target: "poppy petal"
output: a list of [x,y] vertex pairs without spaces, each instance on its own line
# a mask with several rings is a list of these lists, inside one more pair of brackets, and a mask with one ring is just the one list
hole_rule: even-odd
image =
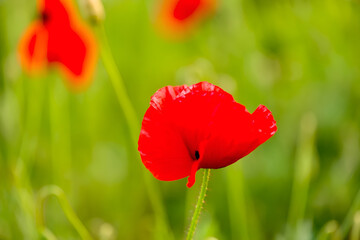
[[153,108],[149,108],[143,121],[142,128],[139,140],[139,152],[140,152],[143,164],[150,170],[157,179],[169,181],[183,178],[189,175],[193,161],[189,155],[187,148],[182,139],[181,135],[168,123],[162,118],[162,114]]
[[194,161],[191,167],[190,174],[189,179],[188,177],[187,187],[189,188],[193,186],[195,182],[195,177],[196,173],[199,168],[199,165],[200,161]]
[[200,168],[221,168],[229,165],[248,154],[274,134],[276,130],[276,124],[270,111],[264,106],[260,105],[253,114],[249,113],[243,105],[236,103],[231,95],[220,88],[207,82],[201,82],[194,85],[189,86],[172,87],[168,86],[157,91],[152,98],[149,108],[145,114],[139,141],[139,149],[143,163],[153,174],[157,178],[161,180],[174,180],[189,176],[188,184],[189,188],[194,184],[196,171]]
[[187,149],[183,141],[181,136],[166,119],[162,112],[163,107],[166,107],[166,103],[173,101],[173,100],[183,88],[174,87],[166,87],[157,91],[151,99],[151,105],[146,113],[142,123],[142,128],[139,140],[139,151],[144,164],[153,174],[157,179],[169,181],[183,178],[189,175],[192,163],[192,159],[188,155]]
[[21,38],[19,43],[18,50],[20,61],[25,70],[30,74],[37,74],[45,68],[46,64],[46,46],[48,35],[46,29],[45,30],[40,22],[37,21],[29,26]]
[[62,68],[63,72],[67,77],[70,81],[71,85],[75,86],[75,87],[84,85],[90,79],[91,75],[96,63],[95,50],[96,49],[94,41],[90,40],[88,37],[84,38],[77,32],[70,28],[62,28],[60,31],[59,29],[53,30],[49,30],[49,36],[48,49],[47,56],[49,63],[59,63]]
[[49,33],[48,49],[47,56],[49,63],[58,63],[66,77],[70,80],[70,84],[74,87],[78,88],[86,84],[91,77],[96,63],[96,53],[97,51],[95,39],[91,33],[87,28],[78,18],[72,6],[68,1],[50,0],[46,0],[45,3],[44,12],[49,15],[45,26]]
[[275,132],[273,128],[276,125],[270,111],[266,108],[267,119],[261,119],[259,118],[266,115],[259,116],[259,109],[263,109],[264,106],[260,107],[252,114],[249,113],[243,105],[234,102],[231,104],[223,105],[219,110],[217,115],[218,117],[214,119],[214,123],[211,129],[211,136],[208,140],[203,142],[205,151],[202,153],[206,161],[202,161],[201,168],[220,168],[225,167],[237,161],[238,159],[243,158],[272,136]]
[[174,18],[180,20],[184,20],[191,16],[199,7],[202,2],[201,0],[179,0],[176,4],[174,8],[173,13]]
[[257,129],[259,135],[257,144],[259,145],[263,143],[267,140],[272,136],[274,135],[277,130],[277,128],[276,123],[272,114],[269,109],[262,105],[260,105],[254,112],[252,115],[255,127],[255,129]]
[[161,29],[168,34],[172,35],[176,37],[180,37],[184,35],[196,25],[204,18],[212,13],[216,7],[215,0],[163,0],[159,13],[158,18],[158,23]]
[[39,2],[39,11],[40,11],[43,24],[50,28],[54,29],[54,28],[58,27],[69,26],[72,24],[72,20],[73,16],[76,16],[76,13],[75,13],[71,3],[69,0],[44,0]]

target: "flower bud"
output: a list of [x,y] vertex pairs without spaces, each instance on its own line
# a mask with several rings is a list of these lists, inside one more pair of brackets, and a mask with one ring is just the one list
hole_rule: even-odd
[[101,1],[102,0],[81,0],[81,4],[83,8],[85,13],[90,20],[92,22],[96,24],[101,22],[103,21],[105,17],[105,13],[103,5]]

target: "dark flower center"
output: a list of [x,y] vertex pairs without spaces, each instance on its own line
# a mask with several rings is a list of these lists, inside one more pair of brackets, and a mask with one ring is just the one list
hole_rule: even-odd
[[49,22],[50,18],[49,12],[48,14],[46,11],[44,11],[40,14],[42,15],[40,16],[43,23],[45,24]]
[[196,150],[195,153],[195,157],[197,161],[200,157],[199,151]]

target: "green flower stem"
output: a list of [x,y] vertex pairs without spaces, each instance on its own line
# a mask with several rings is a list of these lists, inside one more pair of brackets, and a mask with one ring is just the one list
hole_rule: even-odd
[[83,240],[92,240],[91,236],[87,230],[77,216],[70,205],[63,190],[55,185],[49,185],[51,186],[46,186],[42,188],[39,192],[37,202],[37,209],[36,216],[38,225],[40,229],[44,236],[48,236],[51,239],[56,239],[54,235],[50,232],[50,230],[46,228],[44,221],[44,207],[46,199],[51,196],[55,196],[58,200],[65,214],[69,221],[73,226]]
[[133,142],[137,144],[139,129],[138,125],[139,123],[138,118],[126,91],[123,79],[118,69],[113,57],[107,38],[103,25],[100,25],[95,29],[98,37],[101,50],[101,56],[102,60],[110,79],[116,93],[117,98],[120,105],[124,113],[127,123],[129,127],[131,137]]
[[204,174],[202,183],[198,199],[190,225],[186,239],[187,240],[192,240],[194,236],[197,225],[203,205],[205,201],[206,193],[208,188],[208,184],[210,177],[210,169],[204,169]]
[[[124,113],[129,129],[131,138],[135,148],[137,148],[138,135],[140,131],[138,118],[126,91],[124,83],[121,75],[114,60],[107,38],[105,30],[103,25],[99,25],[94,29],[98,37],[101,50],[101,57],[104,65],[106,69],[115,91],[119,103]],[[165,236],[165,240],[174,239],[167,224],[165,212],[162,202],[160,198],[160,192],[157,188],[148,172],[145,172],[145,168],[143,168],[144,174],[143,172],[144,179],[146,186],[147,192],[155,214],[157,225],[158,232],[162,232]]]

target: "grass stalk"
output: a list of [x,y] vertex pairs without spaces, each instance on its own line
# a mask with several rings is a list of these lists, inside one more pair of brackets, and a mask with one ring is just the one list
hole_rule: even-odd
[[56,238],[51,232],[50,230],[46,228],[44,218],[44,212],[45,200],[51,196],[55,196],[58,200],[62,209],[66,216],[69,221],[78,233],[83,240],[93,240],[90,234],[75,213],[66,197],[65,193],[62,189],[55,185],[49,185],[51,186],[46,186],[41,189],[38,194],[37,205],[36,219],[41,232],[43,233],[43,235],[48,237],[48,239],[52,239]]
[[[140,123],[138,119],[134,108],[126,91],[123,79],[113,57],[107,38],[105,30],[103,25],[98,25],[95,29],[99,40],[101,52],[101,57],[106,70],[108,74],[116,94],[118,102],[122,110],[123,110],[130,133],[130,137],[135,148],[137,149],[137,145],[138,137],[140,130],[139,126]],[[159,190],[154,183],[151,175],[143,168],[143,175],[146,186],[147,192],[154,212],[158,230],[156,232],[161,232],[164,237],[163,239],[173,239],[170,229],[167,224],[165,211],[161,199]]]
[[309,186],[311,178],[312,169],[314,158],[314,146],[316,127],[316,119],[312,114],[308,114],[303,116],[301,120],[300,128],[300,132],[297,151],[296,156],[294,170],[294,176],[291,199],[288,220],[287,239],[299,239],[298,233],[299,234],[298,230],[304,219],[307,202]]

